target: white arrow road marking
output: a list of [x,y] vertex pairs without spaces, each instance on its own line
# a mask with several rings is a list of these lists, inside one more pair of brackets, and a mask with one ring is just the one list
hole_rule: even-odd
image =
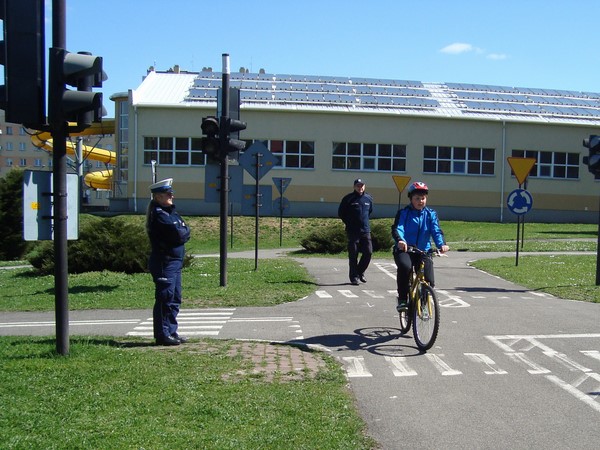
[[367,369],[364,362],[364,357],[361,356],[357,357],[342,357],[342,359],[346,365],[347,377],[372,377],[372,375]]
[[464,353],[464,355],[468,357],[474,361],[474,362],[481,363],[485,364],[490,370],[483,371],[484,373],[490,375],[494,374],[499,375],[507,374],[508,373],[504,370],[496,368],[496,363],[490,358],[486,354],[472,353]]

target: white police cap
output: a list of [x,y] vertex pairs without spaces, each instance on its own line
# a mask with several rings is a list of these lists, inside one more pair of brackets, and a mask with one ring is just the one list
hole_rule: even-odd
[[151,192],[154,193],[172,192],[172,186],[173,178],[169,178],[157,182],[151,185],[150,188]]

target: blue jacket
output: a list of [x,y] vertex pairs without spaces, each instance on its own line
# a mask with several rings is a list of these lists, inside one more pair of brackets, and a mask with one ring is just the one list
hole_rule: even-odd
[[433,210],[427,207],[420,211],[416,209],[410,204],[397,212],[392,229],[392,234],[396,247],[399,240],[406,242],[410,246],[415,246],[424,251],[428,251],[431,247],[432,238],[438,248],[445,244],[443,232],[439,224],[437,213]]
[[190,239],[190,229],[176,211],[175,206],[169,207],[162,207],[155,203],[150,206],[148,231],[152,249],[152,255],[156,257],[163,258],[178,259],[183,260],[185,253],[185,243]]
[[370,233],[370,226],[369,219],[373,209],[373,198],[366,192],[361,195],[354,191],[343,197],[338,209],[338,215],[345,225],[347,232],[355,234],[360,233]]

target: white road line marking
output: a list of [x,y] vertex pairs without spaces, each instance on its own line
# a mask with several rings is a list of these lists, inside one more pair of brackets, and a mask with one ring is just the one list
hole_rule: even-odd
[[358,298],[358,295],[354,294],[351,290],[338,290],[339,293],[348,298]]
[[581,365],[573,361],[567,357],[564,353],[560,353],[555,351],[544,351],[543,354],[551,358],[559,360],[566,367],[571,371],[576,371],[578,370],[584,372],[591,372],[592,370]]
[[394,366],[392,370],[395,377],[417,376],[417,372],[409,367],[406,363],[406,357],[399,357],[385,356],[385,360],[389,362]]
[[543,374],[550,373],[551,371],[531,361],[522,353],[508,352],[504,354],[511,359],[516,362],[521,362],[527,365],[531,369],[528,369],[528,373],[533,374]]
[[346,365],[346,369],[347,377],[351,378],[358,377],[372,377],[372,375],[367,369],[364,363],[364,357],[360,356],[361,357],[342,357],[342,359]]
[[363,290],[364,293],[373,298],[384,298],[384,296],[375,293],[375,291],[371,290]]
[[471,359],[475,362],[484,364],[491,370],[485,370],[484,373],[490,375],[494,374],[499,375],[507,374],[507,371],[497,368],[495,362],[485,354],[473,353],[464,353],[464,355]]
[[600,404],[590,397],[564,381],[557,377],[553,375],[546,375],[546,379],[547,379],[563,389],[572,395],[577,399],[581,401],[597,411],[600,412]]
[[452,368],[440,358],[444,356],[443,354],[438,355],[428,353],[424,355],[429,359],[439,372],[444,376],[450,376],[461,375],[462,373],[461,371],[452,369]]
[[332,298],[332,295],[327,292],[328,291],[323,290],[319,290],[315,292],[316,295],[321,298]]

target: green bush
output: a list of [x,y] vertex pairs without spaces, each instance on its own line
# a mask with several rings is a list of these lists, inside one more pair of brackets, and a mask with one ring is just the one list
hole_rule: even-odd
[[[301,240],[301,246],[309,253],[337,254],[347,250],[347,238],[343,223],[340,221],[329,226],[323,227],[310,233],[310,234]],[[373,251],[384,251],[388,250],[392,247],[393,243],[390,226],[383,223],[377,223],[371,225],[371,232],[373,247]]]
[[[120,217],[104,218],[93,217],[81,225],[78,240],[68,241],[68,273],[79,273],[105,270],[114,272],[135,273],[146,272],[150,247],[148,238],[143,226],[133,224]],[[27,256],[30,263],[42,273],[51,274],[54,270],[54,247],[52,241],[42,241]]]
[[23,171],[18,169],[14,169],[9,171],[5,177],[0,179],[0,237],[0,260],[13,260],[22,258],[30,247],[30,242],[23,240]]

